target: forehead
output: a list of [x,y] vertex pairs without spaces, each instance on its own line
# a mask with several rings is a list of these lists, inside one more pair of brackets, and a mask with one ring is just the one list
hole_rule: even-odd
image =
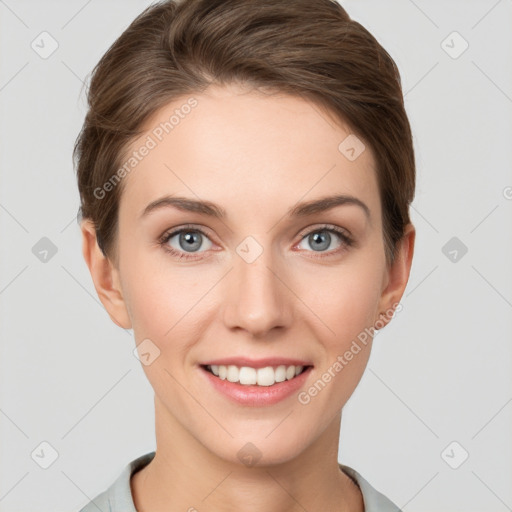
[[[203,198],[222,205],[228,214],[259,211],[270,216],[289,209],[295,203],[338,193],[353,195],[365,202],[376,216],[380,207],[374,159],[371,149],[355,136],[347,125],[340,124],[317,105],[300,97],[281,94],[267,94],[234,86],[215,86],[199,94],[192,94],[173,101],[156,112],[145,124],[143,134],[131,143],[125,156],[126,162],[131,156],[133,165],[125,177],[119,213],[125,210],[134,215],[139,214],[147,204],[166,194]],[[139,153],[134,161],[134,152]]]

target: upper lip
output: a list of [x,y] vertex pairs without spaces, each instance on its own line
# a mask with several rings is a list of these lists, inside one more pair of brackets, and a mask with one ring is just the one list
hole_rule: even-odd
[[219,365],[227,366],[231,365],[239,367],[264,368],[270,366],[278,366],[282,365],[287,366],[313,366],[310,362],[303,360],[293,358],[273,357],[258,359],[253,359],[242,357],[230,357],[221,359],[209,360],[200,364],[204,366]]

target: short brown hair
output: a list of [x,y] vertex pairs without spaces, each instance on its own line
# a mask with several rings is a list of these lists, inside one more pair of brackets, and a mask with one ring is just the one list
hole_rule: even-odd
[[415,161],[410,125],[405,111],[399,71],[390,55],[364,27],[350,18],[344,9],[334,0],[167,0],[151,5],[138,16],[111,46],[93,70],[88,93],[88,111],[73,152],[81,201],[79,215],[93,221],[99,246],[105,255],[116,261],[118,208],[122,190],[122,183],[99,199],[96,192],[119,169],[123,152],[134,139],[142,133],[142,127],[151,115],[171,101],[188,94],[199,93],[212,84],[244,83],[258,88],[298,95],[314,101],[351,128],[354,134],[371,147],[375,156],[382,210],[384,242],[387,262],[393,262],[398,244],[409,221],[409,206],[413,199],[415,187]]

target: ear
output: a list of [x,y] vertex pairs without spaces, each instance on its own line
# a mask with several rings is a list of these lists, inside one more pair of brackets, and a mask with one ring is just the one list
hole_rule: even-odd
[[103,253],[97,244],[96,231],[94,225],[91,220],[86,219],[82,221],[80,226],[82,234],[82,253],[91,275],[98,296],[110,317],[115,324],[125,329],[131,329],[131,321],[125,301],[123,297],[120,284],[119,271],[115,266]]
[[387,281],[383,289],[379,304],[379,310],[380,315],[375,324],[375,329],[380,329],[389,323],[392,319],[393,313],[403,294],[408,282],[413,258],[415,239],[415,229],[412,224],[408,224],[405,229],[403,238],[399,243],[398,250],[394,262],[387,268]]

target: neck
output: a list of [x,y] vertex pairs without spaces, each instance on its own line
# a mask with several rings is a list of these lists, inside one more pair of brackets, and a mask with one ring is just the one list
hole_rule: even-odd
[[167,411],[159,400],[155,397],[156,429],[157,450],[154,459],[144,468],[134,474],[131,481],[132,493],[137,510],[155,512],[173,510],[196,512],[207,508],[210,512],[233,512],[241,510],[248,512],[302,512],[306,510],[330,510],[338,512],[364,512],[361,493],[356,483],[339,468],[337,460],[341,417],[339,413],[316,440],[295,458],[270,464],[245,465],[239,460],[234,461],[219,457],[200,443]]

